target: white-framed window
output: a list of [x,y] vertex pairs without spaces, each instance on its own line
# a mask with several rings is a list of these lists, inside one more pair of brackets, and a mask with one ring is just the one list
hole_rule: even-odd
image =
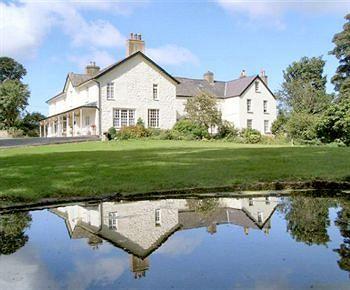
[[109,82],[108,84],[107,82],[107,100],[113,100],[114,98],[114,84],[113,82]]
[[109,229],[113,229],[117,230],[118,228],[118,213],[116,212],[110,212],[108,215],[108,223]]
[[153,128],[159,128],[159,109],[149,109],[148,112],[148,127]]
[[265,114],[268,113],[268,102],[269,101],[265,100],[263,102],[263,111]]
[[153,100],[158,100],[158,84],[153,84]]
[[252,129],[252,119],[247,119],[247,127],[248,129]]
[[259,81],[255,81],[255,92],[260,92],[260,85]]
[[264,222],[263,221],[263,212],[260,212],[260,210],[257,214],[259,224],[260,223]]
[[268,120],[264,120],[264,133],[268,133],[269,131],[269,121]]
[[114,109],[113,118],[113,126],[117,128],[119,128],[125,126],[134,126],[135,124],[135,110],[133,109],[124,109],[116,108]]
[[90,124],[90,116],[85,116],[85,126],[89,126]]
[[156,226],[160,226],[161,224],[161,209],[155,209],[155,224]]
[[252,112],[252,100],[251,99],[247,99],[247,110],[248,114],[250,112]]

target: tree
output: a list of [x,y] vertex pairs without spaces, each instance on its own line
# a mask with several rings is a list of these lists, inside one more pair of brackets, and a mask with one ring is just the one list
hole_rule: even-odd
[[21,80],[26,74],[26,69],[23,67],[24,66],[13,59],[9,57],[0,57],[0,83],[4,82],[6,80],[16,80],[21,81]]
[[288,136],[291,138],[302,140],[312,140],[316,139],[317,135],[316,131],[316,127],[320,118],[319,114],[313,114],[302,112],[293,112],[290,116],[285,126]]
[[326,111],[321,118],[317,125],[317,134],[320,139],[325,143],[337,141],[341,141],[348,146],[350,146],[350,102],[346,98],[342,98],[340,102],[332,104]]
[[321,112],[331,101],[331,96],[326,93],[326,77],[323,73],[325,62],[321,57],[311,57],[313,58],[303,57],[302,59],[289,65],[285,71],[283,71],[284,81],[282,85],[282,88],[277,95],[282,104],[282,108],[288,111],[297,112],[302,112],[315,114]]
[[8,255],[16,252],[19,248],[23,247],[28,240],[28,236],[24,232],[26,228],[30,226],[30,223],[32,219],[30,214],[26,212],[22,212],[18,213],[10,214],[5,214],[0,216],[0,255]]
[[284,212],[287,223],[287,229],[291,236],[298,242],[303,242],[308,245],[312,245],[314,244],[319,245],[326,244],[330,239],[326,229],[330,225],[330,221],[328,213],[328,208],[332,205],[330,200],[326,198],[305,197],[299,196],[292,196],[283,206],[282,212]]
[[34,112],[32,113],[27,113],[23,118],[21,121],[20,127],[23,131],[24,134],[31,137],[38,137],[39,135],[39,131],[40,121],[45,118],[45,116],[38,112]]
[[185,111],[187,114],[188,119],[198,124],[207,128],[207,129],[220,124],[221,120],[221,114],[217,107],[217,103],[214,97],[205,93],[200,94],[187,100],[185,107]]
[[288,118],[286,114],[283,110],[280,110],[278,114],[277,118],[272,124],[271,128],[271,132],[275,135],[280,135],[286,133],[286,124],[288,120]]
[[7,80],[0,84],[0,126],[6,128],[10,128],[18,125],[20,113],[23,111],[28,104],[28,99],[30,94],[27,85],[22,84],[19,80]]
[[343,27],[343,31],[339,33],[335,34],[332,41],[335,45],[334,49],[331,51],[329,53],[335,56],[339,61],[339,65],[336,71],[336,74],[332,77],[332,82],[335,86],[335,90],[340,92],[344,94],[346,93],[350,93],[350,33],[350,14],[348,14],[344,17],[347,21]]
[[350,226],[349,228],[350,220],[350,203],[348,200],[344,199],[342,200],[341,201],[341,210],[337,213],[337,217],[335,223],[335,225],[339,228],[342,238],[343,236],[343,241],[338,249],[334,250],[339,254],[340,258],[338,262],[339,267],[343,270],[350,272]]

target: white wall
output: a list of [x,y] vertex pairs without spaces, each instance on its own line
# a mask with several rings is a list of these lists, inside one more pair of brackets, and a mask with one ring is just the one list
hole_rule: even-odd
[[[255,92],[255,87],[254,83],[249,87],[243,95],[239,98],[240,102],[239,107],[240,113],[239,128],[246,128],[247,124],[247,119],[252,119],[252,128],[257,130],[264,134],[264,120],[269,120],[269,128],[271,128],[272,122],[276,119],[277,115],[276,102],[275,98],[271,94],[263,83],[260,81],[259,89],[260,87],[260,92]],[[251,99],[252,113],[247,113],[247,99]],[[263,110],[263,103],[264,99],[268,101],[268,112],[265,114]]]
[[[159,109],[159,124],[160,128],[165,129],[171,128],[176,121],[175,98],[176,100],[176,87],[173,81],[172,81],[142,57],[139,55],[125,62],[110,72],[100,77],[101,89],[101,106],[102,132],[106,131],[113,126],[113,108],[130,109],[135,109],[135,120],[141,117],[147,127],[148,117],[148,109]],[[108,82],[114,82],[114,90],[115,100],[107,100],[106,94]],[[153,100],[153,84],[158,84],[159,100]]]
[[49,116],[64,112],[77,107],[93,102],[98,102],[98,85],[94,82],[89,82],[82,86],[78,87],[73,87],[73,86],[70,80],[68,80],[65,90],[65,93],[58,97],[50,101],[49,102]]

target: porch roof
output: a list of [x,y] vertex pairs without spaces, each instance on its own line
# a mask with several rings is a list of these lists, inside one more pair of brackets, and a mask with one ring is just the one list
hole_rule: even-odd
[[68,113],[74,111],[78,109],[87,108],[92,108],[99,109],[96,102],[92,102],[94,103],[90,103],[73,108],[66,111],[61,112],[47,117],[41,120],[42,121],[44,121],[51,118]]

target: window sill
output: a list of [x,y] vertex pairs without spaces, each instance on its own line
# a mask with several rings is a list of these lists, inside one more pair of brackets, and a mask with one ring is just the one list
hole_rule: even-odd
[[268,112],[264,112],[264,115],[269,115],[269,113]]
[[251,111],[246,112],[249,114],[253,114],[253,112]]
[[117,99],[105,99],[108,101],[115,101]]

